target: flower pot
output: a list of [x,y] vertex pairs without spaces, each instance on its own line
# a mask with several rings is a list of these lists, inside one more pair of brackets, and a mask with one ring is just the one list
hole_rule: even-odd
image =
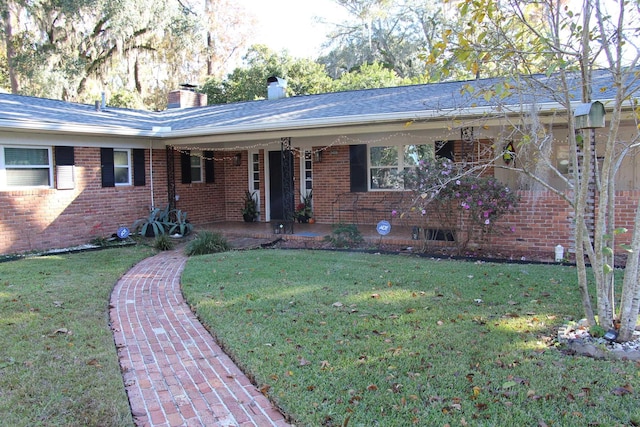
[[254,222],[256,217],[252,215],[248,214],[243,214],[243,218],[245,222]]
[[313,224],[315,223],[315,219],[313,218],[309,218],[308,222],[309,224]]

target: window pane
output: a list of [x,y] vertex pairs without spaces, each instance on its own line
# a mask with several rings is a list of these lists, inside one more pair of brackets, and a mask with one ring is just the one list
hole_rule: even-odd
[[114,165],[121,166],[128,166],[128,153],[125,151],[120,151],[114,150]]
[[201,169],[198,164],[198,166],[196,167],[191,167],[191,172],[192,182],[202,182]]
[[191,156],[190,158],[191,166],[194,167],[200,167],[201,160],[200,157],[195,156]]
[[397,147],[392,146],[390,147],[371,147],[370,151],[371,163],[371,167],[380,166],[394,166],[398,165],[398,151]]
[[421,145],[409,145],[404,147],[404,166],[407,167],[416,166],[420,160],[428,160],[434,158],[434,150],[432,144],[423,144]]
[[371,189],[395,189],[400,187],[399,182],[397,178],[397,170],[389,168],[379,168],[377,169],[371,169]]
[[5,166],[27,166],[34,165],[38,166],[49,165],[48,149],[15,148],[5,148]]
[[129,169],[125,167],[116,167],[114,168],[115,178],[115,183],[118,184],[129,184]]
[[50,186],[49,177],[49,169],[23,169],[6,169],[7,186]]

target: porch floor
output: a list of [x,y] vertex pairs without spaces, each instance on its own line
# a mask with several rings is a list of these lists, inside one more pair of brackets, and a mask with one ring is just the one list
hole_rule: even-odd
[[[324,241],[325,237],[332,234],[333,228],[332,224],[319,224],[297,223],[293,224],[293,233],[275,233],[274,229],[280,223],[274,222],[241,222],[227,221],[203,224],[196,227],[196,231],[199,229],[219,232],[232,241],[234,247],[244,247],[257,242],[264,244],[272,243],[281,239],[287,241],[297,241],[302,244]],[[368,224],[359,224],[358,228],[367,246],[392,246],[400,248],[421,248],[422,240],[411,240],[412,227],[400,226],[392,226],[390,231],[387,235],[381,236],[376,229],[376,225]]]

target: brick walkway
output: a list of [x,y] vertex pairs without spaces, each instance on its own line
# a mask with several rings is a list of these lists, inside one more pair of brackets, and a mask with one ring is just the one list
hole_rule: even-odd
[[137,264],[119,280],[112,294],[110,316],[124,380],[136,426],[205,426],[210,427],[247,426],[288,426],[283,416],[253,385],[216,343],[193,314],[183,299],[179,280],[187,258],[179,250],[160,253]]

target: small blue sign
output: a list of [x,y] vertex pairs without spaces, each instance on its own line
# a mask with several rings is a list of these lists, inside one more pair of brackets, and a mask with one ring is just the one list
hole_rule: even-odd
[[126,239],[128,236],[129,238],[130,233],[129,229],[126,227],[119,227],[117,231],[117,237],[121,239]]
[[377,232],[381,235],[386,235],[390,233],[391,229],[391,225],[388,221],[384,220],[383,220],[378,223],[376,228]]

